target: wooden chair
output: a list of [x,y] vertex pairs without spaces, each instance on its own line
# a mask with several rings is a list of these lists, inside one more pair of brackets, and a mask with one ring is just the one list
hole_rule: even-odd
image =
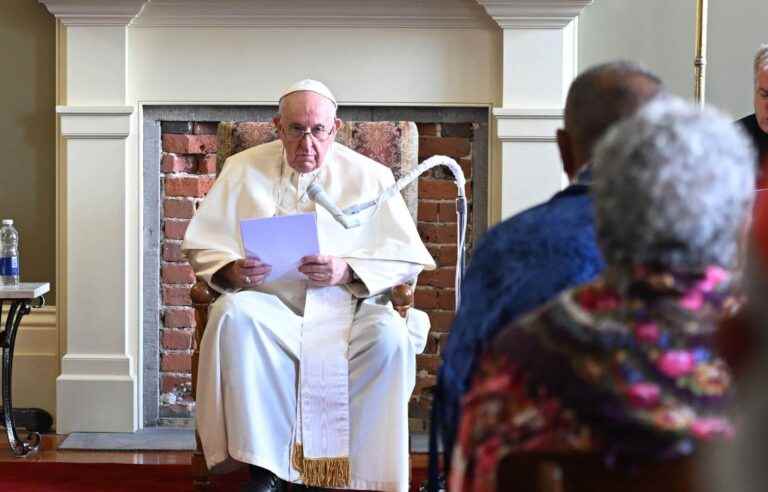
[[[418,136],[415,122],[348,122],[338,131],[337,141],[385,165],[391,169],[396,179],[412,170],[418,163]],[[273,123],[261,122],[223,122],[219,124],[217,138],[218,142],[217,175],[219,174],[226,159],[230,156],[251,147],[277,139]],[[194,351],[192,361],[192,396],[196,399],[197,376],[199,357],[199,347],[207,323],[209,306],[218,298],[218,293],[212,289],[202,280],[198,280],[191,292],[196,322]],[[209,489],[211,485],[199,436],[196,431],[196,449],[192,458],[194,489],[198,491]],[[413,303],[413,292],[411,286],[405,284],[394,287],[391,294],[392,304],[404,318]],[[418,196],[417,182],[415,181],[401,191],[414,222],[417,216]]]
[[497,490],[507,492],[645,492],[693,492],[697,490],[696,469],[696,456],[666,461],[641,463],[634,465],[630,468],[608,468],[601,455],[593,453],[524,453],[520,452],[509,456],[503,460],[500,466],[501,472],[497,477]]

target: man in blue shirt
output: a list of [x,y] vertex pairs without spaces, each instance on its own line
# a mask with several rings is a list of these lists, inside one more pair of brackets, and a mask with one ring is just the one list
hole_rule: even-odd
[[565,106],[565,128],[557,131],[557,140],[564,169],[571,180],[571,185],[544,203],[517,214],[494,227],[480,241],[462,284],[462,301],[445,347],[433,404],[431,438],[431,471],[436,471],[436,438],[442,439],[446,469],[450,466],[450,457],[459,420],[460,400],[469,385],[475,358],[500,329],[519,316],[551,299],[561,291],[591,280],[603,269],[603,262],[596,244],[592,204],[589,192],[589,164],[593,147],[611,125],[633,114],[662,90],[660,79],[644,68],[628,62],[615,62],[595,66],[578,76],[570,87]]

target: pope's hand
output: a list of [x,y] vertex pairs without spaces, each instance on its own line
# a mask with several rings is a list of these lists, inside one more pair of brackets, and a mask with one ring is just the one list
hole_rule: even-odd
[[221,269],[216,275],[221,275],[229,286],[240,289],[246,289],[262,284],[271,271],[272,267],[256,258],[248,258],[235,261],[230,263]]
[[313,284],[319,286],[329,286],[345,284],[351,282],[352,278],[351,269],[345,260],[334,256],[324,255],[313,255],[302,258],[298,271],[306,275]]

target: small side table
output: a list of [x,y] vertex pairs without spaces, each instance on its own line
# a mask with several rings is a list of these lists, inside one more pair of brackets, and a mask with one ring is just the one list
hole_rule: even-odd
[[9,301],[10,305],[5,322],[5,328],[0,334],[0,347],[2,347],[2,398],[4,421],[11,451],[17,456],[24,456],[38,450],[40,443],[40,435],[36,432],[30,432],[24,443],[20,440],[16,431],[12,401],[12,370],[13,356],[17,332],[22,318],[34,308],[42,307],[45,303],[43,295],[50,290],[50,283],[21,283],[15,287],[0,286],[0,316],[1,318],[4,304]]

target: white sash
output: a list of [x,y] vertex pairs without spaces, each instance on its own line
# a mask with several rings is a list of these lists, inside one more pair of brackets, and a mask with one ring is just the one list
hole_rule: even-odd
[[302,329],[302,344],[300,360],[299,393],[297,428],[292,460],[293,465],[301,474],[302,481],[308,486],[329,487],[340,487],[348,485],[350,476],[349,463],[349,435],[350,431],[348,346],[356,302],[352,295],[342,287],[331,287],[317,288],[309,287],[307,292]]

